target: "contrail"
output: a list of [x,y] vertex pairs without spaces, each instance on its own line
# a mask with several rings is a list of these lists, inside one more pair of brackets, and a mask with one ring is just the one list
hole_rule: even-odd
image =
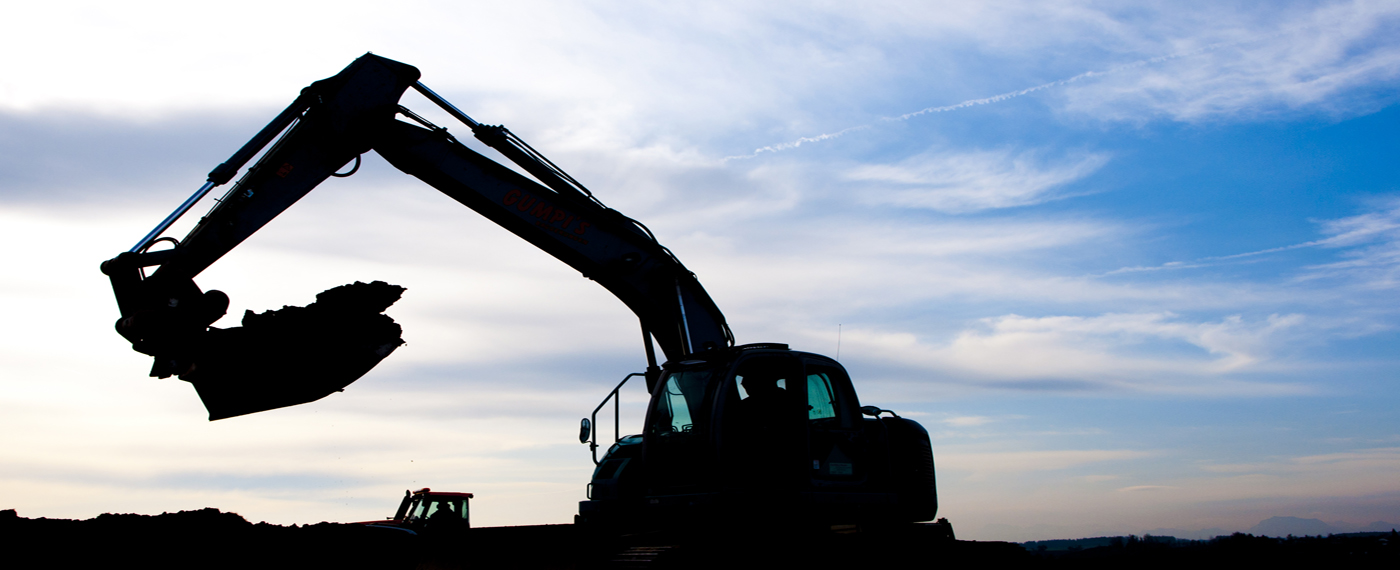
[[1085,79],[1105,76],[1140,67],[1201,54],[1209,51],[1243,43],[1243,41],[1214,43],[1197,49],[1133,62],[1101,71],[1089,71],[1072,77],[990,97],[965,101],[954,105],[931,107],[894,117],[882,117],[881,121],[900,121],[926,114],[950,111],[998,102],[1042,90],[1065,85]]
[[1167,262],[1160,265],[1126,267],[1091,276],[1095,277],[1104,277],[1118,274],[1208,267],[1235,260],[1268,254],[1313,247],[1343,247],[1349,243],[1357,243],[1357,236],[1368,236],[1400,229],[1400,223],[1389,222],[1378,226],[1374,226],[1321,239],[1236,254],[1203,257],[1188,262],[1178,261]]
[[902,121],[925,114],[946,112],[976,106],[999,102],[1049,88],[1065,85],[1084,79],[1112,74],[1128,69],[1142,66],[1179,57],[1184,57],[1184,55],[1174,55],[1138,61],[1104,71],[1090,71],[1068,78],[1012,92],[1005,93],[985,98],[969,100],[952,105],[932,107],[894,117],[882,117],[880,121]]
[[[1105,76],[1128,70],[1182,58],[1193,56],[1223,48],[1260,40],[1290,32],[1295,30],[1285,30],[1265,36],[1236,41],[1215,43],[1192,50],[1141,60],[1099,71],[1090,71],[1067,78],[1019,90],[982,98],[969,100],[951,105],[931,107],[893,117],[881,117],[877,122],[905,121],[921,115],[946,112],[1003,101],[1051,88],[1065,85],[1083,80]],[[792,141],[767,146],[756,149],[750,154],[724,157],[721,162],[727,162],[731,160],[754,158],[765,152],[777,152],[799,147],[803,144],[821,142],[838,138],[850,132],[874,128],[875,122],[843,129],[835,132],[800,138]]]
[[752,155],[735,156],[725,157],[722,161],[728,161],[734,159],[752,158],[763,152],[775,152],[788,149],[795,148],[807,143],[819,142],[836,138],[853,131],[872,128],[873,125],[868,124],[851,127],[832,133],[821,134],[811,137],[802,137],[790,142],[766,146],[755,150]]
[[1188,262],[1178,261],[1167,262],[1157,266],[1141,266],[1125,267],[1100,274],[1092,275],[1092,277],[1103,277],[1126,273],[1146,272],[1167,270],[1188,269],[1214,266],[1224,262],[1267,254],[1312,247],[1327,246],[1337,243],[1346,236],[1334,236],[1334,237],[1236,254],[1203,257]]

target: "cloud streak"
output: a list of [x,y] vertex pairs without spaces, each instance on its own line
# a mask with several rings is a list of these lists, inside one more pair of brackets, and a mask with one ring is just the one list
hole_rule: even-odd
[[[1383,89],[1371,94],[1357,92],[1360,86],[1388,84],[1400,76],[1400,54],[1397,37],[1400,9],[1394,3],[1364,1],[1327,3],[1295,15],[1285,15],[1279,31],[1242,41],[1213,44],[1209,50],[1195,52],[1203,57],[1164,63],[1067,91],[1064,110],[1101,120],[1139,122],[1153,116],[1163,116],[1176,121],[1197,122],[1224,117],[1245,119],[1288,110],[1311,109],[1342,116],[1374,110],[1395,99],[1393,90]],[[1226,34],[1238,32],[1223,26],[1205,33]]]
[[880,117],[877,122],[849,127],[838,131],[800,138],[787,142],[764,146],[756,149],[749,154],[723,157],[722,162],[755,158],[765,153],[774,153],[797,148],[805,144],[834,140],[852,132],[871,129],[882,123],[901,122],[925,115],[949,112],[996,103],[1054,88],[1066,86],[1083,81],[1101,78],[1144,67],[1204,54],[1213,51],[1267,39],[1289,33],[1293,30],[1285,30],[1273,34],[1236,41],[1220,42],[1189,50],[1140,60],[1102,70],[1087,71],[1070,77],[987,97],[972,99],[949,105],[933,106],[895,116]]
[[[1197,121],[1276,102],[1294,108],[1315,104],[1332,95],[1360,85],[1390,80],[1400,75],[1400,55],[1385,35],[1394,33],[1393,20],[1400,16],[1400,9],[1377,2],[1351,2],[1320,7],[1268,33],[1258,33],[1242,39],[1221,41],[1080,74],[1024,88],[947,105],[932,106],[835,131],[760,147],[747,154],[723,157],[722,162],[747,159],[828,141],[884,124],[993,104],[1060,87],[1081,86],[1078,90],[1067,93],[1065,109],[1108,120],[1142,121],[1145,117],[1138,110],[1164,114],[1178,121]],[[1182,67],[1167,65],[1183,60],[1199,60],[1195,65]],[[1172,43],[1195,43],[1190,38]],[[1100,81],[1120,77],[1118,83]]]
[[1150,456],[1149,452],[1130,450],[1114,450],[1092,449],[1088,450],[1055,450],[970,453],[946,453],[939,456],[939,467],[949,471],[970,473],[971,478],[978,478],[993,474],[1021,473],[1064,470],[1095,463],[1135,459]]
[[1400,199],[1390,199],[1380,203],[1374,211],[1338,219],[1318,221],[1320,232],[1328,237],[1288,245],[1234,254],[1202,257],[1189,261],[1173,261],[1154,266],[1134,266],[1121,268],[1092,276],[1103,277],[1124,274],[1201,268],[1217,266],[1270,254],[1313,248],[1340,249],[1343,261],[1307,266],[1297,278],[1298,282],[1334,277],[1351,278],[1369,288],[1389,289],[1400,284],[1396,274],[1400,274]]
[[1108,162],[1107,154],[1091,153],[1067,158],[1051,164],[1033,152],[988,151],[965,153],[930,151],[893,164],[864,165],[848,171],[846,178],[853,181],[874,183],[878,186],[864,195],[867,201],[953,213],[962,213],[1029,205],[1065,197],[1052,191],[1091,174]]
[[847,329],[843,342],[861,353],[931,371],[951,380],[958,377],[983,386],[1026,391],[1120,391],[1192,394],[1274,394],[1297,393],[1301,387],[1281,384],[1269,385],[1232,380],[1240,374],[1267,368],[1271,359],[1307,321],[1300,315],[1274,315],[1252,322],[1235,315],[1216,321],[1190,322],[1170,313],[1125,313],[1089,317],[1073,316],[1027,317],[1012,315],[983,319],[979,326],[961,331],[944,344],[927,344],[912,335]]

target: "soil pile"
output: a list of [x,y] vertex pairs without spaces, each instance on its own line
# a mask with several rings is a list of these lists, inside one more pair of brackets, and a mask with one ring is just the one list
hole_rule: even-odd
[[0,511],[0,536],[5,536],[7,567],[66,568],[109,568],[123,566],[158,569],[193,568],[227,569],[244,568],[280,568],[412,569],[418,564],[412,553],[411,535],[398,531],[369,528],[361,525],[327,523],[286,527],[264,523],[252,524],[238,514],[206,509],[156,515],[104,514],[89,520],[22,518],[13,510]]

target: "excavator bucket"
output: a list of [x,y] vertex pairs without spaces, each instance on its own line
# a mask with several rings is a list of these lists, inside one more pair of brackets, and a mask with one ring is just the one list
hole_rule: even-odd
[[208,411],[210,421],[315,401],[339,390],[357,380],[403,343],[400,326],[382,312],[401,297],[404,288],[378,281],[367,284],[360,282],[331,289],[317,295],[317,301],[305,307],[287,306],[281,309],[261,313],[245,312],[241,327],[208,329],[192,368],[178,377],[192,383]]

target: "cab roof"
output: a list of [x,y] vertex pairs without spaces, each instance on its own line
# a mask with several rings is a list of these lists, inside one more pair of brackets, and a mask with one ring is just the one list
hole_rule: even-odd
[[454,497],[463,497],[469,499],[474,498],[473,493],[449,492],[435,492],[426,487],[411,493],[416,496],[421,495],[445,496]]

